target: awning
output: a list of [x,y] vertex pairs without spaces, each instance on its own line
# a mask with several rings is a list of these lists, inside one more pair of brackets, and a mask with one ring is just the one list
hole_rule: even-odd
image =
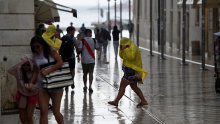
[[35,0],[35,20],[38,22],[59,22],[60,20],[59,13],[58,15],[58,10],[71,13],[73,14],[73,17],[77,17],[77,10],[74,9],[60,4],[56,3],[51,0]]
[[56,7],[55,3],[54,5],[49,5],[43,1],[35,0],[35,18],[36,22],[59,22],[60,20],[59,13],[58,15],[58,10],[55,9],[50,6],[52,6],[56,8]]

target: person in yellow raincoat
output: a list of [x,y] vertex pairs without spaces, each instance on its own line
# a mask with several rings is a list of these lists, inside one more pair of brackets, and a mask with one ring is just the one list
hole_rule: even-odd
[[140,107],[144,105],[148,105],[148,103],[145,98],[141,90],[137,85],[137,83],[143,83],[143,81],[146,77],[147,76],[147,72],[142,68],[142,61],[140,52],[138,48],[130,39],[126,38],[122,38],[120,41],[120,45],[119,56],[122,58],[123,62],[123,66],[122,68],[124,72],[124,75],[121,80],[118,94],[115,99],[114,101],[109,101],[108,104],[113,105],[117,107],[118,105],[119,100],[121,99],[125,92],[126,87],[129,85],[130,85],[131,89],[137,94],[140,99],[140,103],[136,106],[139,107]]
[[46,41],[48,45],[55,49],[57,51],[60,49],[62,42],[58,37],[58,32],[57,34],[56,27],[53,25],[49,25],[46,30],[43,34],[42,36],[45,41]]

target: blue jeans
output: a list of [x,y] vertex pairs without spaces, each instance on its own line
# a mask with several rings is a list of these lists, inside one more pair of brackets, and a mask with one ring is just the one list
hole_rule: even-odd
[[106,57],[107,51],[108,41],[107,41],[103,43],[99,43],[100,47],[99,57],[101,57],[103,51],[104,54],[104,57]]

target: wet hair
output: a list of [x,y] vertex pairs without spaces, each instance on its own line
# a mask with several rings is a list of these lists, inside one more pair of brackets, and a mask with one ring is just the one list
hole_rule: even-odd
[[70,26],[66,28],[67,33],[68,32],[73,31],[75,31],[75,28],[72,26]]
[[41,36],[34,36],[31,40],[30,44],[32,53],[35,54],[38,52],[35,50],[34,45],[35,43],[39,43],[43,48],[43,53],[45,58],[49,59],[49,55],[51,54],[51,48],[50,47],[44,40]]
[[88,29],[86,29],[84,33],[85,33],[86,37],[87,36],[90,34],[92,34],[92,30]]
[[[24,82],[25,83],[29,83],[28,76],[27,75],[28,71],[27,73],[26,70],[24,68],[24,64],[27,64],[25,63],[23,64],[22,65],[21,70],[22,78]],[[29,61],[28,63],[30,64]]]
[[113,30],[117,30],[119,28],[115,25],[113,28]]
[[44,28],[46,26],[42,23],[41,22],[38,26],[38,28]]

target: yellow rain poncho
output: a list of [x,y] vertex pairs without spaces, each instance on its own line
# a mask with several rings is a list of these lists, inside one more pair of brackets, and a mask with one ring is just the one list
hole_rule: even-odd
[[122,38],[120,41],[120,45],[124,46],[128,45],[130,47],[123,49],[120,48],[119,52],[119,56],[123,59],[123,65],[127,67],[131,68],[137,72],[141,77],[142,79],[142,84],[145,78],[146,78],[148,74],[142,67],[142,60],[140,52],[138,48],[130,39],[126,38]]
[[45,41],[52,47],[56,50],[59,50],[61,46],[62,42],[60,39],[53,37],[56,33],[56,27],[53,25],[49,25],[47,29],[46,28],[46,32],[44,32],[42,36]]

